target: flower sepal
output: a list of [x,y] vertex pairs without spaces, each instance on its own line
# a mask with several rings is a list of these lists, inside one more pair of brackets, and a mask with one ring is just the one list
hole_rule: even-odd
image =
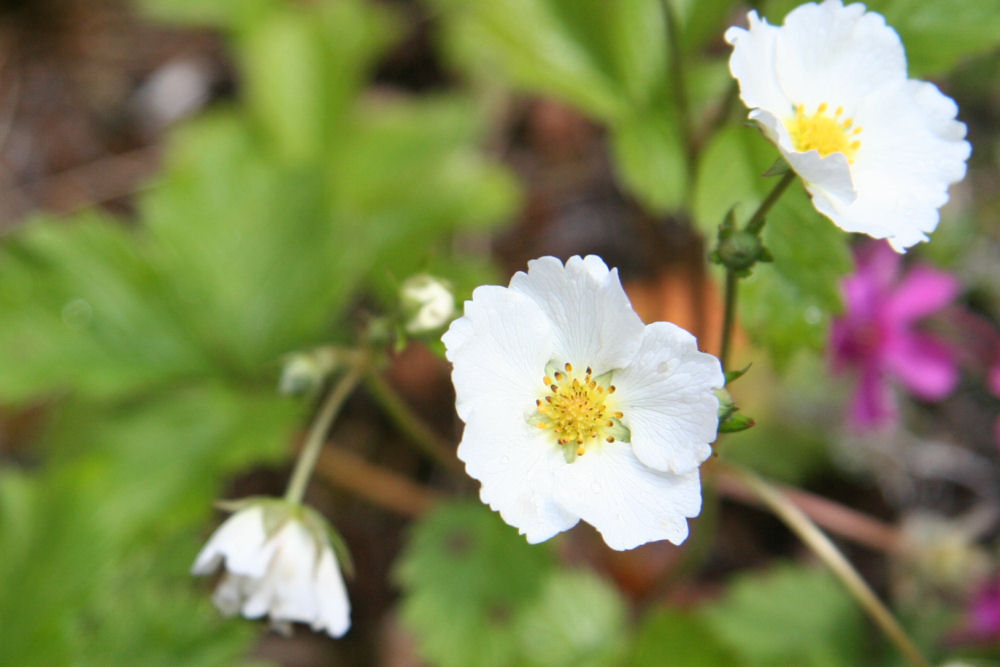
[[[716,391],[715,394],[719,402],[718,417],[719,422],[718,427],[718,434],[740,432],[755,426],[755,420],[752,418],[739,412],[739,408],[735,403],[727,390],[723,388]],[[745,368],[740,374],[746,371]]]

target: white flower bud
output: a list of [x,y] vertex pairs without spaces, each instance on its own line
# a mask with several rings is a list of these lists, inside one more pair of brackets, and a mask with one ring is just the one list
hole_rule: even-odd
[[417,335],[440,330],[451,321],[455,313],[455,301],[451,286],[446,280],[424,274],[412,276],[405,280],[400,290],[400,298],[405,320],[404,328],[409,334]]
[[350,605],[341,571],[324,525],[315,512],[280,500],[266,499],[252,502],[235,513],[218,528],[198,555],[191,571],[196,575],[211,575],[222,565],[224,572],[213,597],[216,606],[227,616],[239,613],[248,618],[268,616],[273,627],[287,634],[292,622],[308,623],[316,631],[322,630],[334,637],[342,636],[350,626]]

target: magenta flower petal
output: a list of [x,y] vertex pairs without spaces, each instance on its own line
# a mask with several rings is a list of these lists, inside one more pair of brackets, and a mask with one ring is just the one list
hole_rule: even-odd
[[850,414],[851,423],[855,426],[862,429],[869,429],[884,425],[896,416],[896,406],[890,385],[876,367],[870,367],[864,370],[851,401]]
[[957,279],[951,275],[927,266],[916,266],[901,280],[887,303],[887,317],[898,324],[904,324],[932,314],[950,304],[959,293],[960,285]]
[[[867,428],[884,424],[896,415],[892,381],[896,380],[915,396],[925,400],[940,400],[953,390],[958,380],[958,371],[954,353],[945,343],[915,329],[918,320],[941,310],[955,298],[960,288],[959,282],[951,275],[929,267],[915,267],[903,275],[901,259],[885,242],[869,243],[858,250],[856,272],[842,282],[845,311],[832,325],[830,343],[832,368],[838,372],[852,367],[859,375],[859,384],[851,402],[850,417],[855,426]],[[1000,369],[992,379],[1000,395]]]
[[942,342],[923,334],[909,334],[900,337],[887,349],[886,363],[895,375],[911,393],[924,400],[940,400],[947,396],[956,386],[958,379],[958,370],[954,354],[950,348]]

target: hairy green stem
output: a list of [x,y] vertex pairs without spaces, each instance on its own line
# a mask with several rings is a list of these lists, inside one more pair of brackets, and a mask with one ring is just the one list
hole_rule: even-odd
[[762,230],[766,220],[766,215],[787,189],[796,178],[796,173],[789,168],[782,176],[780,180],[757,209],[748,221],[745,227],[746,231],[758,234]]
[[361,379],[368,361],[366,356],[359,353],[358,358],[352,362],[346,373],[328,393],[313,420],[301,449],[284,497],[290,503],[301,503],[307,486],[331,424],[345,401]]
[[[727,267],[724,291],[724,314],[722,328],[720,351],[720,361],[724,370],[728,368],[728,363],[736,317],[736,309],[739,281],[739,277],[732,268]],[[754,212],[745,225],[744,230],[759,236],[765,223],[767,214],[796,178],[795,172],[789,169]]]
[[463,472],[462,466],[452,450],[438,437],[385,380],[375,369],[366,374],[365,384],[368,391],[396,427],[425,454],[452,472]]
[[750,471],[730,466],[732,470],[754,494],[808,546],[840,580],[848,591],[865,610],[883,632],[912,664],[918,667],[930,667],[928,662],[894,617],[842,553],[832,542],[788,497],[772,484]]
[[732,342],[733,330],[735,325],[737,296],[738,292],[738,278],[732,269],[727,268],[724,291],[724,315],[720,351],[720,362],[724,371],[729,369],[729,356]]

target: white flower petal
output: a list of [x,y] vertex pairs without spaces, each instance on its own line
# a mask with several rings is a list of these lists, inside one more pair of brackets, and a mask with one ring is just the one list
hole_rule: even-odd
[[688,534],[687,518],[698,515],[701,505],[699,470],[679,475],[655,471],[643,465],[634,455],[627,443],[612,443],[578,458],[574,463],[563,466],[556,475],[554,491],[558,502],[598,530],[611,548],[619,550],[631,549],[651,541],[666,539],[676,544],[683,542]]
[[793,104],[780,88],[775,71],[775,52],[779,28],[760,18],[755,10],[748,13],[749,30],[733,26],[725,32],[725,40],[734,47],[729,63],[730,72],[739,84],[741,98],[748,107],[775,110],[787,113]]
[[854,201],[857,196],[852,180],[851,170],[846,155],[834,153],[824,157],[815,150],[804,152],[796,151],[788,132],[783,123],[770,112],[755,108],[749,114],[750,119],[756,121],[765,135],[778,147],[784,158],[802,179],[812,194],[815,189],[826,197],[830,197],[846,205]]
[[696,339],[690,333],[671,323],[657,322],[645,327],[640,349],[630,364],[614,376],[621,407],[624,412],[623,422],[631,430],[631,447],[640,461],[651,468],[677,474],[693,471],[711,455],[711,442],[716,439],[718,402],[713,392],[725,383],[719,359],[698,351]]
[[[333,636],[341,636],[349,627],[349,602],[343,580],[329,544],[320,540],[296,516],[292,507],[276,532],[268,537],[264,532],[262,505],[256,504],[234,514],[215,534],[196,561],[197,573],[210,573],[209,564],[224,561],[226,570],[212,598],[222,614],[231,615],[238,611],[248,618],[270,617],[273,628],[288,628],[290,622],[310,623],[315,629],[324,629]],[[247,564],[253,565],[247,569],[238,569]]]
[[609,270],[601,258],[591,255],[585,258],[571,257],[565,264],[553,257],[545,257],[528,262],[528,272],[517,272],[510,281],[510,290],[527,296],[537,303],[553,325],[555,361],[591,365],[596,375],[623,366],[633,354],[643,327],[642,321],[634,311],[621,285],[617,270]]
[[562,453],[552,440],[538,429],[528,425],[524,418],[491,412],[475,412],[467,423],[458,451],[459,458],[466,463],[466,473],[481,482],[480,499],[499,513],[506,523],[517,528],[532,544],[544,541],[576,524],[580,517],[566,512],[553,502],[551,494],[553,471],[567,464]]
[[334,637],[339,637],[344,635],[350,627],[350,604],[342,574],[331,549],[327,548],[322,553],[316,576],[316,586],[320,609],[318,614],[312,624],[312,628],[317,631],[322,630]]
[[857,200],[848,204],[832,201],[828,211],[816,206],[845,230],[865,233],[876,238],[887,238],[898,252],[927,238],[926,234],[934,230],[939,222],[938,208],[948,201],[948,185],[964,178],[970,147],[964,140],[965,125],[954,120],[955,104],[931,84],[910,80],[886,89],[868,100],[858,118],[865,125],[864,140],[852,166],[852,173],[859,195]]
[[[266,567],[268,558],[260,556],[260,551],[267,538],[264,528],[263,512],[259,506],[252,506],[237,512],[227,519],[214,533],[198,555],[191,569],[193,575],[208,575],[215,571],[225,558],[227,569],[251,576],[260,576]],[[232,569],[235,562],[236,568]]]
[[839,0],[827,0],[821,4],[808,3],[799,6],[788,14],[778,35],[774,54],[775,70],[779,84],[788,99],[811,108],[823,102],[832,103],[830,95],[836,95],[836,104],[844,106],[848,116],[852,114],[855,102],[889,84],[906,79],[906,63],[904,50],[897,32],[887,25],[879,13],[865,12],[865,5],[858,3],[843,6]]
[[[481,286],[474,291],[472,300],[465,302],[465,315],[454,321],[442,339],[446,347],[446,356],[453,364],[452,378],[456,391],[456,406],[459,416],[467,423],[474,405],[483,404],[489,409],[511,408],[521,411],[527,409],[544,387],[542,382],[546,365],[552,358],[554,337],[551,323],[535,302],[526,296],[500,286]],[[512,396],[520,397],[522,404],[513,406],[509,402]]]
[[[624,549],[655,539],[683,540],[687,534],[686,518],[700,511],[700,486],[696,466],[711,452],[708,443],[715,437],[717,402],[711,390],[723,383],[718,361],[697,351],[693,336],[665,322],[645,328],[631,307],[615,271],[610,271],[599,257],[571,258],[565,265],[551,257],[529,263],[529,272],[516,274],[509,288],[480,288],[444,338],[455,379],[458,413],[467,424],[457,453],[470,475],[481,482],[480,498],[533,543],[545,540],[584,519],[598,527],[613,548]],[[652,469],[640,462],[629,443],[613,441],[618,429],[610,415],[620,409],[626,412],[638,452],[665,470],[683,470],[681,475]],[[552,371],[552,381],[564,389],[546,389],[539,380],[549,360],[575,365],[563,374]],[[515,319],[528,333],[509,331]],[[609,371],[617,391],[612,391],[603,373]]]

